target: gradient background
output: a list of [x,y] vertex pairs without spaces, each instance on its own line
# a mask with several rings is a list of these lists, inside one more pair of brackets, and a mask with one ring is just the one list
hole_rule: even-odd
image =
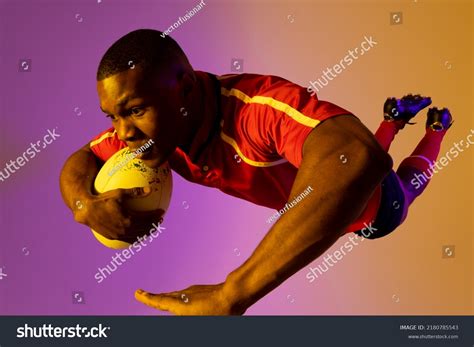
[[[162,314],[135,301],[133,293],[138,287],[156,293],[178,290],[194,284],[217,283],[247,258],[269,228],[266,220],[273,211],[185,181],[175,174],[172,202],[163,225],[166,229],[155,241],[129,260],[99,285],[94,278],[97,268],[107,266],[114,252],[97,243],[88,228],[75,222],[59,196],[58,178],[61,167],[69,155],[110,124],[100,111],[95,86],[96,68],[103,53],[119,37],[138,28],[165,30],[200,1],[193,1],[16,1],[0,0],[1,43],[0,76],[1,86],[0,169],[55,127],[61,136],[6,181],[0,183],[0,265],[8,276],[0,280],[0,314],[53,315]],[[209,1],[201,11],[172,33],[188,55],[195,69],[221,74],[231,73],[231,58],[244,58],[243,72],[280,75],[305,87],[338,61],[367,36],[372,36],[378,44],[352,64],[318,94],[320,99],[329,100],[355,113],[374,132],[382,118],[382,106],[386,97],[418,92],[431,96],[436,106],[448,106],[457,121],[446,136],[441,154],[467,136],[473,125],[473,6],[471,1],[431,1],[425,0],[300,2],[296,1]],[[307,266],[248,310],[246,314],[321,315],[473,314],[473,190],[474,150],[468,149],[436,175],[426,192],[412,207],[408,220],[394,234],[376,241],[365,241],[312,284],[306,278]],[[410,153],[424,133],[424,111],[416,126],[408,126],[397,138],[391,150],[396,164]],[[448,259],[441,257],[443,245],[455,245],[455,257]],[[32,59],[31,72],[18,72],[20,58]],[[84,291],[85,304],[72,304],[72,291]],[[403,23],[390,25],[390,12],[403,12]],[[336,243],[330,253],[348,240],[345,236]]]

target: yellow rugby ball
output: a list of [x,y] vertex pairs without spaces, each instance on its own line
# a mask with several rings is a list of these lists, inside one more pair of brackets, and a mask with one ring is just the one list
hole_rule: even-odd
[[[150,211],[161,209],[166,212],[170,204],[172,189],[172,176],[170,168],[167,162],[157,168],[151,168],[145,165],[143,161],[135,157],[134,153],[127,147],[119,151],[106,161],[99,172],[95,180],[94,186],[96,193],[101,193],[112,190],[121,188],[126,189],[130,188],[150,186],[152,191],[147,197],[141,198],[131,198],[124,201],[126,207],[136,211]],[[121,249],[129,247],[131,244],[125,241],[108,239],[97,232],[91,229],[97,240],[107,247],[115,249]],[[150,229],[154,228],[150,225]]]

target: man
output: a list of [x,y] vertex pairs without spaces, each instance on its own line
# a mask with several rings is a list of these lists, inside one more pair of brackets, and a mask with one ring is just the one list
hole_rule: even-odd
[[[409,96],[401,100],[391,99],[386,101],[387,117],[375,137],[353,114],[331,103],[319,100],[301,87],[279,77],[248,74],[219,76],[193,70],[182,50],[171,37],[162,38],[159,31],[144,29],[128,33],[109,48],[100,62],[97,74],[97,87],[102,111],[112,120],[113,127],[105,131],[70,157],[63,168],[60,180],[63,197],[77,221],[101,232],[107,238],[132,240],[156,220],[156,214],[141,214],[125,209],[121,203],[125,198],[149,195],[149,189],[120,189],[97,195],[92,194],[93,181],[102,164],[117,151],[127,146],[134,150],[152,139],[155,145],[139,156],[149,167],[156,167],[167,161],[173,170],[189,181],[220,189],[226,193],[260,205],[280,210],[304,191],[309,193],[291,208],[287,207],[245,263],[233,271],[220,284],[191,286],[185,290],[161,294],[152,294],[139,290],[134,294],[138,300],[153,307],[180,315],[211,315],[240,314],[300,269],[318,257],[347,232],[355,232],[375,223],[371,230],[379,229],[379,236],[392,231],[404,219],[411,197],[403,186],[409,174],[424,169],[426,150],[422,148],[404,167],[405,181],[391,171],[392,161],[387,152],[389,144],[397,132],[422,108],[431,102],[428,98]],[[430,153],[426,160],[432,160],[442,138],[451,121],[448,111],[433,109],[428,122]],[[395,196],[399,205],[397,210],[387,208]],[[430,128],[436,122],[438,132]],[[421,192],[413,190],[413,197]]]

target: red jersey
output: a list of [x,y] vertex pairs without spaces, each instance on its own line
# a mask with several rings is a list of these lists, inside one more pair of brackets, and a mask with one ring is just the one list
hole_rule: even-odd
[[[188,181],[219,189],[225,193],[259,205],[279,210],[293,197],[289,196],[299,167],[302,161],[303,144],[311,131],[323,121],[334,116],[352,114],[346,110],[329,102],[318,100],[316,96],[311,96],[305,88],[279,77],[250,74],[215,76],[204,72],[195,71],[205,99],[204,122],[197,131],[188,154],[178,147],[168,161],[172,169]],[[119,140],[116,132],[111,127],[93,139],[90,144],[91,151],[104,162],[117,151],[127,146],[125,142]],[[377,189],[366,210],[358,220],[347,231],[355,231],[363,228],[363,223],[375,219],[380,201],[380,189]],[[213,112],[209,106],[215,98],[214,93],[218,93],[218,112]]]

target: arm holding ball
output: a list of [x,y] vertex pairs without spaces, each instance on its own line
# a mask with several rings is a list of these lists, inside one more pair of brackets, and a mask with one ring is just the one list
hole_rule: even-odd
[[87,144],[71,155],[65,163],[60,176],[60,187],[63,199],[72,212],[76,221],[86,225],[95,230],[105,237],[112,240],[120,239],[134,242],[138,235],[142,235],[150,230],[152,223],[158,220],[156,212],[139,212],[128,209],[123,205],[123,201],[128,198],[147,197],[151,192],[149,187],[111,190],[98,195],[94,193],[94,181],[102,165]]

